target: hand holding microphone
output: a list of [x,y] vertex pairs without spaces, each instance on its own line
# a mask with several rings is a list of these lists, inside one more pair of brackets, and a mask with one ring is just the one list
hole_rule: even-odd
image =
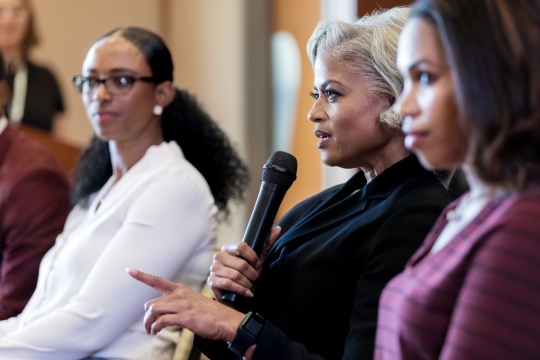
[[221,250],[215,254],[208,279],[208,283],[215,299],[224,304],[230,306],[239,304],[232,304],[227,301],[221,301],[224,294],[230,292],[237,294],[243,297],[250,298],[254,296],[252,289],[261,274],[266,255],[280,235],[281,227],[272,228],[259,257],[245,242],[228,243],[224,245]]
[[[257,261],[253,254],[260,256],[265,242],[270,231],[280,205],[286,193],[296,178],[297,162],[295,157],[285,152],[277,151],[271,156],[263,167],[262,182],[258,197],[248,224],[242,241],[244,244],[226,245],[223,251],[216,255],[209,280],[209,284],[217,299],[221,292],[220,285],[222,279],[236,278],[233,282],[239,281],[236,287],[248,286],[258,277],[258,273],[253,273],[253,269],[245,269],[245,261],[252,264]],[[220,299],[236,305],[242,297],[235,293],[224,291]],[[253,251],[247,250],[245,245],[249,246]],[[246,259],[237,257],[245,255]],[[229,256],[234,253],[236,257]],[[228,286],[234,288],[235,284]],[[240,272],[239,278],[236,271]],[[225,258],[221,262],[220,257]],[[247,274],[242,274],[243,270]]]

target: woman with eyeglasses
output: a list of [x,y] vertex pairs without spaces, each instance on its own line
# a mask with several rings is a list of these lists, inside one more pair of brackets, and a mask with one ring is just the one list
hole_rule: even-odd
[[169,50],[158,36],[140,28],[126,27],[108,32],[91,47],[83,63],[82,75],[74,78],[74,86],[80,92],[95,135],[76,167],[73,198],[75,205],[56,244],[46,255],[41,265],[37,289],[21,316],[0,322],[0,359],[29,359],[52,360],[92,358],[115,359],[171,359],[174,339],[170,331],[164,331],[157,337],[148,337],[141,325],[143,317],[143,303],[155,297],[155,291],[126,276],[126,267],[136,267],[199,288],[207,275],[215,248],[215,230],[219,211],[226,218],[229,200],[240,200],[247,183],[247,170],[226,136],[187,92],[176,89],[173,83],[173,64]]

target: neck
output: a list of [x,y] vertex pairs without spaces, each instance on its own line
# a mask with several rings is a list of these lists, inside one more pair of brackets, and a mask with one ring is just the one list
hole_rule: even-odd
[[466,177],[470,190],[470,198],[489,197],[493,197],[502,192],[504,189],[487,184],[478,178],[478,176],[466,165],[462,165],[462,169]]
[[12,70],[13,70],[17,69],[18,65],[23,62],[23,54],[21,49],[15,48],[4,48],[3,47],[2,52],[4,63],[5,65],[9,65]]
[[365,175],[367,182],[368,183],[381,173],[391,166],[410,155],[410,152],[406,149],[404,145],[403,138],[398,136],[393,139],[393,141],[386,146],[380,157],[370,166],[362,166],[361,168]]
[[115,183],[134,165],[139,161],[140,161],[150,146],[161,144],[164,140],[160,132],[159,134],[155,134],[144,139],[136,139],[135,141],[119,142],[113,140],[109,141],[109,146],[113,171],[113,176],[116,178]]

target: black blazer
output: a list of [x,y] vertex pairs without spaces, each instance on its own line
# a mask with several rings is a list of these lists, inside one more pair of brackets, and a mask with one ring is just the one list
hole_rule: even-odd
[[[50,132],[52,130],[54,115],[60,112],[64,112],[64,103],[60,87],[54,75],[48,68],[36,65],[27,61],[28,75],[25,104],[23,117],[21,121],[24,124],[33,126]],[[10,74],[7,80],[13,90],[14,78],[15,74]]]
[[[254,297],[246,310],[256,311],[268,320],[257,346],[253,359],[348,359],[371,359],[373,355],[379,296],[386,283],[403,269],[406,262],[419,246],[442,210],[452,199],[433,173],[423,169],[415,156],[411,155],[390,167],[365,186],[364,173],[358,173],[344,184],[330,188],[302,202],[285,215],[279,222],[283,233],[269,253],[260,280],[254,290]],[[197,346],[212,359],[227,359],[229,355],[219,350],[217,344],[208,347],[198,338]]]

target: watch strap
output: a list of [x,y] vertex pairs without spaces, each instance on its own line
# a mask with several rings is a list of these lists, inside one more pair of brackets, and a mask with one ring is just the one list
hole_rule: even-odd
[[243,357],[248,348],[257,343],[259,339],[266,321],[263,317],[258,314],[253,312],[248,312],[239,326],[235,337],[233,341],[229,343],[228,347],[232,351],[238,355]]

